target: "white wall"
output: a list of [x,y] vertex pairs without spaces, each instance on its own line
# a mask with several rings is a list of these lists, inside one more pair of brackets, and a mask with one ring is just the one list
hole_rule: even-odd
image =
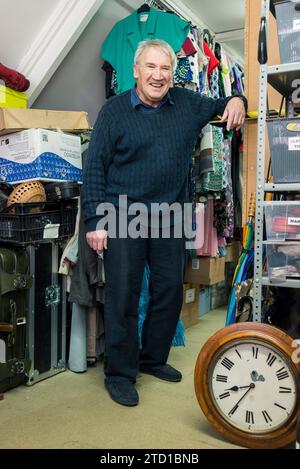
[[105,0],[103,4],[69,53],[45,88],[33,104],[33,108],[64,110],[83,110],[88,112],[91,123],[93,124],[97,116],[99,110],[105,101],[105,73],[101,69],[103,62],[100,58],[100,51],[101,45],[108,34],[116,22],[129,15],[136,8],[142,3],[138,1],[131,0],[132,8],[128,7],[122,0]]

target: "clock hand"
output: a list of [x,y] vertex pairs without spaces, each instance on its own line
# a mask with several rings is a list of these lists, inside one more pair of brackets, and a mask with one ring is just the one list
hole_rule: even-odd
[[248,386],[240,386],[242,387],[236,386],[231,387],[233,388],[225,389],[225,391],[237,391],[241,389],[247,389],[249,388],[249,384]]
[[253,383],[251,383],[248,387],[247,385],[248,389],[247,390],[234,406],[229,413],[229,415],[234,413],[237,409],[239,405],[239,404],[245,397],[249,392],[250,390],[255,388],[255,384]]

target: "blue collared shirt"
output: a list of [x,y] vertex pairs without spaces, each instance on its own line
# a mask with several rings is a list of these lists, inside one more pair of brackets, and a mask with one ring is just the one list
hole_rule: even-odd
[[158,110],[164,105],[168,102],[173,105],[174,103],[169,92],[167,93],[159,103],[157,107],[154,107],[147,104],[142,101],[139,97],[136,90],[136,87],[135,87],[131,89],[131,103],[134,109],[140,108],[145,112],[154,112]]

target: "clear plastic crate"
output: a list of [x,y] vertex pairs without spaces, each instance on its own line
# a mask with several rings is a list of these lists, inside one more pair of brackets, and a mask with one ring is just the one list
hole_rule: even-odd
[[268,119],[268,131],[271,159],[272,172],[274,183],[296,183],[300,182],[300,118],[293,118],[279,119]]
[[281,63],[294,63],[300,61],[300,9],[299,0],[292,0],[288,1],[284,0],[280,0],[275,2],[275,7],[280,55]]
[[300,278],[300,242],[287,242],[279,243],[265,242],[267,259],[268,276],[273,282],[277,280],[280,282],[284,281],[289,278]]
[[267,240],[270,241],[300,240],[300,201],[272,201],[264,204],[265,219]]

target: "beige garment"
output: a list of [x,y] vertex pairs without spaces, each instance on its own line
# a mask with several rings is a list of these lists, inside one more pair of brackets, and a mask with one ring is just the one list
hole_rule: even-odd
[[[98,307],[92,307],[87,309],[87,361],[90,365],[96,363],[98,357],[97,348],[97,339],[104,336],[104,326],[103,315],[101,311],[100,311]],[[100,350],[101,353],[105,350]]]

